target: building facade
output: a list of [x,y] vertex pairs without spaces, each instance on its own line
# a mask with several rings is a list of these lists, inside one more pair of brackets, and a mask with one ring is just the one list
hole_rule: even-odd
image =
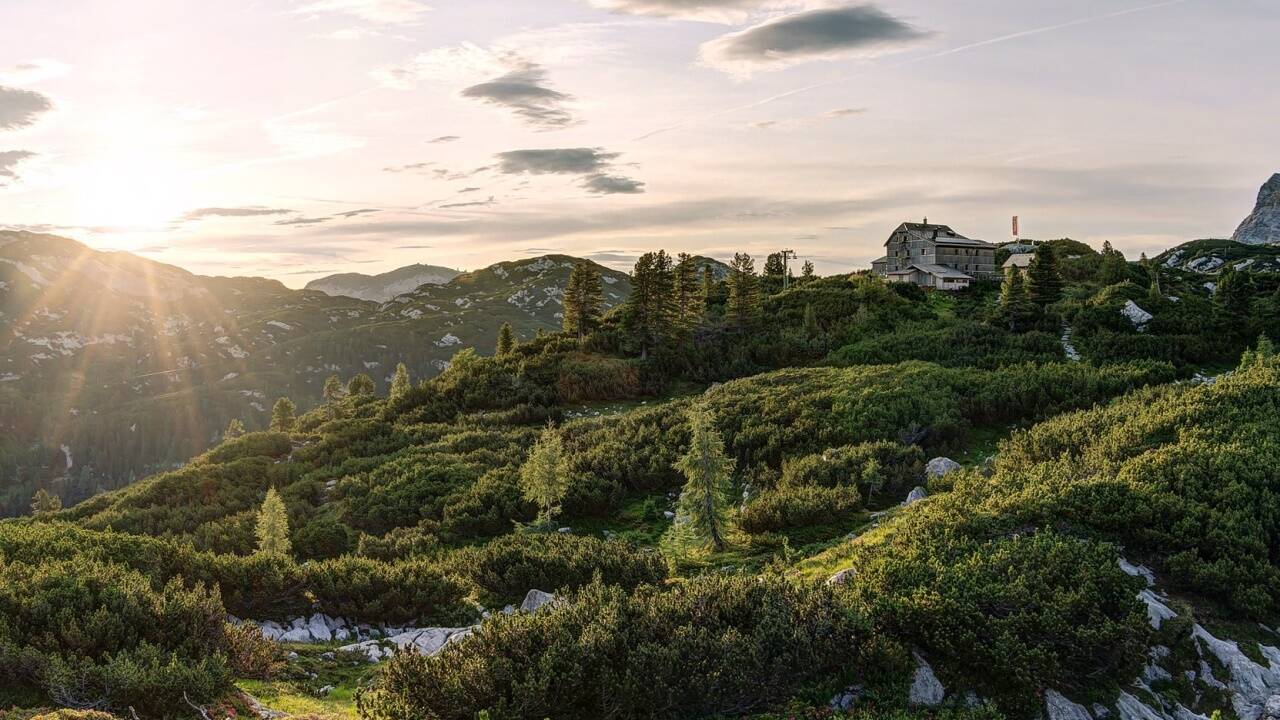
[[922,223],[904,223],[897,228],[885,244],[887,255],[872,263],[873,272],[892,281],[909,282],[926,287],[952,290],[967,287],[975,280],[997,277],[995,258],[996,246],[981,240],[971,239],[957,233],[950,226],[930,224],[926,221]]

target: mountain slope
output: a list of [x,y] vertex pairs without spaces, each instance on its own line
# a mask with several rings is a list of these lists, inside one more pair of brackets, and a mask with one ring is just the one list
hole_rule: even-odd
[[414,264],[376,275],[368,275],[360,273],[348,273],[332,275],[309,282],[304,289],[318,291],[333,296],[343,296],[377,302],[386,302],[401,294],[411,291],[422,285],[440,285],[448,282],[460,274],[458,270],[432,265]]
[[[239,418],[251,429],[265,427],[274,399],[288,395],[302,410],[319,403],[325,377],[369,373],[382,388],[402,361],[416,379],[437,374],[457,351],[469,346],[490,353],[502,322],[511,322],[519,339],[559,327],[561,295],[574,259],[557,256],[496,265],[382,304],[292,288],[262,278],[211,278],[128,254],[98,252],[68,238],[21,232],[0,232],[0,428],[0,513],[22,512],[36,486],[50,481],[67,502],[183,462],[217,440],[230,419]],[[626,275],[597,266],[604,277],[610,306],[625,298],[630,288]]]
[[1268,273],[1280,272],[1280,246],[1248,244],[1230,240],[1203,239],[1184,243],[1157,256],[1154,261],[1164,267],[1204,274],[1214,274],[1229,265],[1238,270]]
[[1232,238],[1238,242],[1251,245],[1280,245],[1280,172],[1270,178],[1261,188],[1254,211],[1243,222]]

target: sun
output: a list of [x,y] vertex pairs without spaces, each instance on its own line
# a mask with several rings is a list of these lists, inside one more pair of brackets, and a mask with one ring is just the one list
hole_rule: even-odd
[[192,177],[186,171],[161,157],[130,156],[118,158],[106,158],[85,169],[82,180],[78,183],[74,201],[74,214],[81,224],[124,229],[153,229],[167,224],[189,207]]

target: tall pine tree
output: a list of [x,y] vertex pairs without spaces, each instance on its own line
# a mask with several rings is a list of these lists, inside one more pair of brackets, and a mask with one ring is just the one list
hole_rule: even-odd
[[753,258],[745,253],[737,253],[730,265],[730,272],[727,277],[728,297],[726,308],[726,321],[732,326],[745,329],[755,324],[759,318],[761,298],[759,279],[755,271]]
[[999,300],[1000,312],[1008,324],[1010,331],[1019,332],[1024,323],[1034,314],[1034,306],[1029,296],[1021,271],[1016,266],[1008,268],[1002,285]]
[[643,254],[636,263],[632,278],[632,292],[624,309],[624,327],[632,345],[638,349],[642,359],[648,358],[650,353],[669,344],[672,337],[677,314],[674,290],[674,268],[670,257],[662,250]]
[[1104,241],[1099,268],[1099,277],[1102,283],[1109,285],[1117,284],[1126,280],[1128,276],[1128,264],[1121,252],[1113,248],[1109,241]]
[[232,418],[229,422],[227,427],[223,435],[223,440],[232,440],[241,437],[245,434],[245,427],[243,421],[238,418]]
[[598,328],[603,308],[603,289],[599,273],[586,262],[577,262],[572,269],[563,298],[564,308],[562,327],[563,332],[580,340]]
[[1063,282],[1057,263],[1056,255],[1050,245],[1041,245],[1036,248],[1035,256],[1028,267],[1027,287],[1032,301],[1042,309],[1062,298]]
[[411,382],[407,366],[403,363],[398,363],[389,391],[389,397],[392,399],[397,399],[407,394],[411,388]]
[[686,330],[693,328],[702,320],[705,309],[705,301],[702,296],[696,262],[693,257],[686,253],[681,253],[675,266],[674,275],[674,290],[676,298],[676,312],[679,325]]
[[511,354],[514,350],[516,346],[516,342],[513,329],[509,322],[504,322],[499,331],[497,340],[496,353],[499,357]]
[[296,418],[295,414],[296,410],[294,403],[288,397],[282,397],[277,400],[273,408],[269,429],[274,432],[291,432],[294,428],[296,424]]

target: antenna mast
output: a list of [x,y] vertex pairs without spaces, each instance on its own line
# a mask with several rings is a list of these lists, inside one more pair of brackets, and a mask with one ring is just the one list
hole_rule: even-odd
[[787,289],[789,286],[789,259],[796,259],[797,255],[794,250],[788,249],[781,250],[783,265],[783,290]]

